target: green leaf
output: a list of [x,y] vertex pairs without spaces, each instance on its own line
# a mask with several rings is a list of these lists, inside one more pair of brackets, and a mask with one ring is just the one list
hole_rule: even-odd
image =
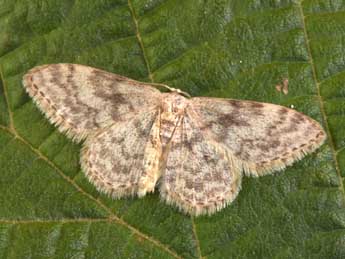
[[[0,253],[1,258],[202,258],[345,258],[345,197],[344,193],[345,161],[345,47],[345,4],[339,0],[271,1],[231,0],[201,1],[144,0],[60,1],[47,0],[19,1],[0,0]],[[79,164],[80,145],[74,144],[47,121],[24,91],[21,82],[23,74],[29,69],[40,64],[62,62],[79,63],[97,67],[143,81],[161,82],[197,95],[256,100],[291,106],[322,123],[328,135],[328,142],[316,152],[282,172],[259,178],[245,178],[238,198],[229,206],[215,215],[192,218],[161,202],[157,193],[142,198],[112,200],[96,191],[82,173]],[[284,79],[289,78],[289,92],[285,95],[274,87]]]

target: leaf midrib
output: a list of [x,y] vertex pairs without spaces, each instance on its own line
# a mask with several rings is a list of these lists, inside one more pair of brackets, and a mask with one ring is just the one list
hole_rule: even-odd
[[342,192],[344,197],[345,197],[345,191],[339,165],[337,158],[337,151],[335,150],[335,146],[334,141],[329,128],[327,117],[324,106],[324,102],[320,92],[320,82],[317,80],[316,69],[313,58],[311,50],[310,43],[308,36],[308,32],[307,32],[305,20],[306,16],[304,14],[302,3],[302,1],[297,4],[297,5],[300,12],[302,27],[304,35],[306,47],[307,49],[309,62],[312,69],[312,73],[313,79],[317,92],[317,97],[319,104],[320,111],[322,115],[322,118],[325,126],[326,134],[327,132],[329,146],[331,150],[335,168],[337,175],[339,179],[339,188],[340,188]]

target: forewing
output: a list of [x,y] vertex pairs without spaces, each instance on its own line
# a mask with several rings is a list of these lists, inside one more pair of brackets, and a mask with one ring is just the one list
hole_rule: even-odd
[[144,195],[148,191],[153,191],[156,179],[152,179],[151,175],[154,175],[158,170],[161,153],[160,146],[157,140],[157,132],[156,128],[159,121],[157,118],[157,111],[149,111],[151,112],[141,113],[127,121],[116,123],[103,129],[96,135],[87,139],[82,151],[81,160],[82,168],[89,180],[101,191],[110,195],[115,198],[137,194]]
[[109,124],[115,121],[120,121],[134,113],[147,110],[158,104],[159,100],[160,92],[156,89],[145,84],[117,75],[94,68],[76,64],[50,64],[36,67],[32,69],[24,76],[23,83],[26,90],[39,107],[52,122],[58,125],[60,130],[66,132],[70,136],[77,140],[81,140],[92,133],[96,130]]
[[174,204],[184,211],[193,215],[207,214],[211,214],[221,209],[234,200],[240,189],[242,176],[235,160],[233,160],[221,146],[206,137],[203,133],[193,115],[186,113],[179,125],[176,129],[169,145],[165,169],[160,187],[161,195],[168,203]]
[[282,169],[291,164],[296,160],[300,159],[306,154],[312,152],[320,146],[324,142],[326,135],[321,126],[315,121],[307,116],[296,111],[282,106],[267,103],[213,98],[193,98],[191,108],[202,123],[203,131],[207,134],[215,141],[224,145],[233,155],[241,160],[244,171],[249,175],[258,176],[278,170]]

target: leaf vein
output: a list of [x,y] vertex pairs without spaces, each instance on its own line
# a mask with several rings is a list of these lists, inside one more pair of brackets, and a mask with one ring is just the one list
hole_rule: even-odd
[[152,75],[150,65],[147,57],[144,46],[140,32],[138,22],[134,9],[130,0],[128,0],[128,6],[130,10],[134,25],[135,25],[136,32],[136,36],[139,43],[141,49],[143,53],[143,58],[145,62],[146,67],[148,72],[148,76],[151,82],[154,82],[153,77],[153,73]]
[[12,131],[9,129],[0,125],[0,129],[6,130],[22,143],[30,148],[37,156],[43,160],[55,170],[60,176],[74,187],[81,193],[90,199],[95,202],[101,207],[110,215],[112,220],[117,223],[126,227],[133,232],[139,236],[149,241],[156,246],[168,253],[176,258],[181,258],[177,253],[166,246],[159,241],[147,235],[134,227],[119,217],[111,211],[111,209],[104,204],[99,200],[95,198],[90,194],[86,192],[70,178],[64,174],[62,170],[60,169],[51,161],[38,150],[34,147],[17,133]]
[[321,114],[325,125],[325,129],[327,133],[328,137],[328,141],[332,154],[332,155],[334,162],[335,169],[340,182],[340,187],[343,194],[345,197],[345,191],[339,165],[337,158],[337,153],[335,147],[334,140],[329,127],[328,122],[327,115],[325,111],[323,98],[321,94],[320,87],[320,83],[317,78],[316,69],[313,58],[309,39],[308,34],[306,27],[306,17],[303,10],[302,2],[297,3],[300,14],[305,41],[305,42],[309,58],[309,62],[311,66],[312,70],[313,81],[314,81],[317,91],[318,100]]

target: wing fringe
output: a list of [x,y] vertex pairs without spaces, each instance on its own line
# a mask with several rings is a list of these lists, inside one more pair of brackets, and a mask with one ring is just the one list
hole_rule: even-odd
[[286,167],[291,165],[295,162],[300,160],[311,153],[318,149],[324,143],[326,139],[326,134],[322,134],[316,139],[308,144],[303,144],[296,150],[284,156],[279,157],[279,159],[267,161],[259,162],[261,163],[248,162],[241,160],[241,166],[246,176],[252,176],[257,177],[273,173],[284,170]]

